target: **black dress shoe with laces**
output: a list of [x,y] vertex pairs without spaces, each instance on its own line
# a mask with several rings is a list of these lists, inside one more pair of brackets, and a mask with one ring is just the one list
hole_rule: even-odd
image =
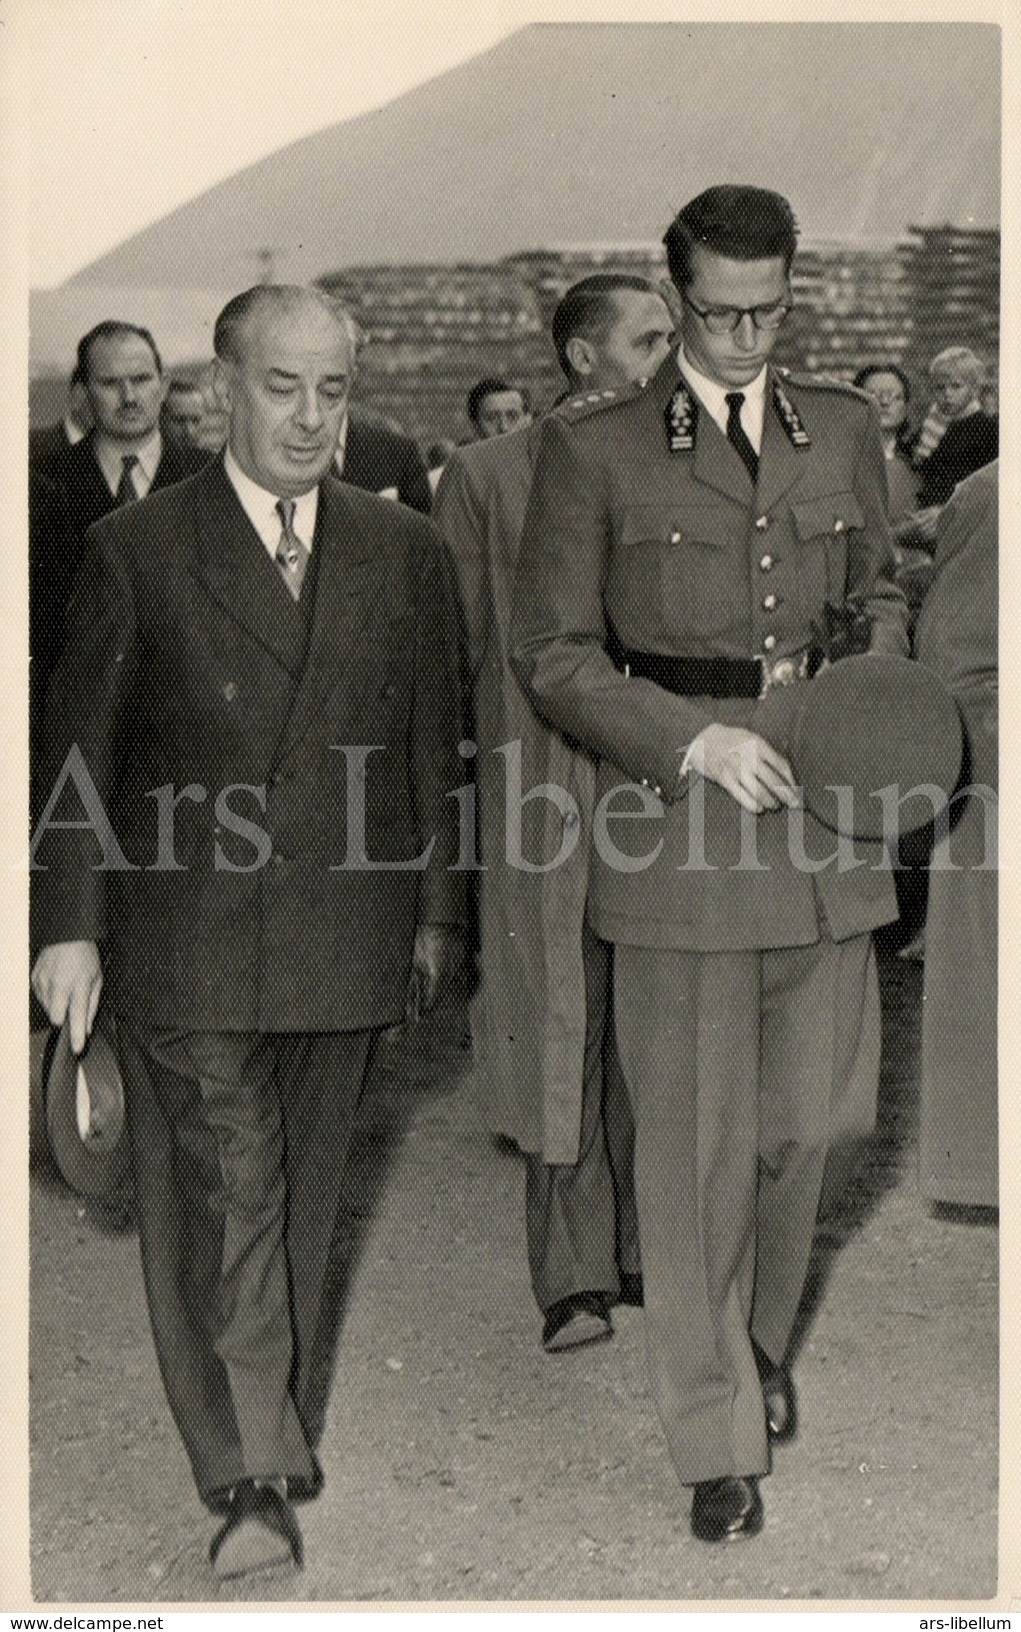
[[217,1579],[226,1580],[284,1566],[303,1567],[303,1541],[296,1516],[276,1484],[244,1479],[231,1488],[225,1520],[212,1539],[209,1551],[210,1561]]
[[756,1477],[724,1476],[716,1479],[700,1482],[695,1485],[691,1517],[691,1531],[696,1538],[710,1543],[735,1540],[753,1536],[762,1529],[765,1515]]
[[762,1388],[768,1436],[771,1443],[776,1445],[788,1443],[794,1439],[797,1431],[797,1412],[796,1399],[792,1377],[786,1365],[776,1365],[753,1340],[753,1348]]
[[548,1352],[557,1352],[609,1338],[614,1334],[607,1295],[600,1291],[589,1291],[570,1295],[552,1305],[546,1313],[542,1336],[542,1346]]

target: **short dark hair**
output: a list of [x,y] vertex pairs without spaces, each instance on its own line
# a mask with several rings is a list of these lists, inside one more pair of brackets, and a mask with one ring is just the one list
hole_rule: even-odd
[[788,274],[797,247],[798,227],[789,202],[776,192],[745,185],[724,184],[709,188],[685,205],[668,228],[664,238],[670,275],[679,291],[685,289],[692,280],[691,251],[699,246],[726,258],[742,261],[782,258]]
[[890,374],[896,377],[903,389],[905,402],[909,402],[911,397],[911,385],[908,377],[902,368],[895,363],[877,362],[865,366],[856,373],[853,379],[853,385],[860,389],[865,389],[867,380],[878,374]]
[[613,297],[616,292],[629,290],[660,295],[651,280],[637,274],[623,273],[601,273],[588,276],[571,286],[562,297],[554,312],[551,325],[551,335],[561,369],[570,377],[571,368],[566,352],[566,344],[571,339],[580,336],[594,341],[601,340],[612,326],[616,313]]
[[147,328],[120,320],[109,319],[99,322],[78,341],[76,363],[71,377],[72,383],[88,384],[90,351],[96,341],[109,338],[137,337],[144,341],[152,352],[158,374],[162,376],[163,369],[162,360],[153,336]]
[[485,399],[490,395],[507,392],[515,392],[521,397],[523,408],[527,411],[529,407],[529,400],[527,391],[524,387],[513,384],[500,377],[491,377],[480,380],[471,388],[466,401],[466,410],[471,423],[477,427],[477,415]]
[[198,380],[186,377],[175,377],[170,380],[167,385],[166,397],[168,398],[172,395],[189,394],[197,394],[202,395],[202,385]]
[[349,316],[339,302],[318,285],[258,284],[232,297],[217,316],[213,333],[213,350],[218,359],[240,363],[243,357],[243,332],[252,316],[261,306],[272,305],[285,310],[311,300],[330,313],[344,330],[352,349],[352,364],[354,360],[354,339]]

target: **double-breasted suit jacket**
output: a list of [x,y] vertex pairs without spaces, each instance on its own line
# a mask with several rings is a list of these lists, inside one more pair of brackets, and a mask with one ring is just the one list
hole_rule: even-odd
[[50,828],[36,847],[33,901],[35,942],[93,938],[104,945],[108,1001],[137,1020],[202,1030],[323,1031],[376,1027],[401,1019],[416,923],[462,921],[455,801],[446,796],[461,780],[453,619],[443,549],[428,521],[327,478],[321,486],[311,570],[317,574],[311,619],[289,596],[218,461],[188,481],[112,515],[95,529],[69,613],[72,630],[48,700],[45,789],[53,791],[75,746],[81,759],[51,814],[80,813],[86,777],[111,824],[105,867],[95,829]]
[[[740,805],[714,783],[678,775],[687,744],[713,720],[755,728],[784,752],[797,686],[776,686],[762,699],[677,696],[649,680],[625,675],[606,651],[613,639],[630,650],[699,658],[755,658],[796,671],[825,617],[825,604],[855,604],[873,618],[873,647],[906,653],[902,598],[885,576],[890,564],[883,456],[873,412],[863,394],[833,382],[769,372],[764,430],[755,492],[741,458],[687,387],[671,357],[644,390],[594,403],[580,399],[546,420],[526,518],[515,609],[514,661],[537,706],[555,725],[600,755],[596,802],[625,780],[637,782],[665,803],[659,820],[611,820],[593,856],[589,911],[597,934],[628,944],[721,951],[811,944],[824,914],[835,940],[863,932],[897,916],[892,881],[874,852],[853,870],[839,871],[835,861],[815,872],[795,865],[786,811],[743,819]],[[834,839],[800,810],[804,831],[793,836],[813,862],[833,853]],[[636,810],[634,793],[611,800],[610,810]]]

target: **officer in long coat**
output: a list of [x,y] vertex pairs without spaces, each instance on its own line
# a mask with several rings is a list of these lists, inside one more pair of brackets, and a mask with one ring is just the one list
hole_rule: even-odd
[[880,1017],[870,930],[897,915],[892,876],[872,857],[839,871],[832,839],[801,806],[791,767],[767,736],[772,694],[810,681],[820,634],[840,619],[869,619],[873,649],[906,654],[903,598],[884,576],[890,566],[883,457],[874,408],[854,389],[773,370],[768,358],[790,303],[789,271],[798,233],[787,201],[756,188],[714,187],[683,209],[666,236],[671,274],[681,294],[683,345],[644,391],[545,424],[523,537],[512,646],[521,677],[541,713],[599,756],[589,912],[596,933],[615,944],[617,1035],[637,1121],[635,1169],[653,1387],[680,1480],[694,1486],[692,1530],[705,1541],[754,1534],[763,1522],[758,1480],[770,1467],[770,1446],[794,1433],[795,1401],[785,1356],[805,1278],[832,1118],[847,1095],[875,1096]]

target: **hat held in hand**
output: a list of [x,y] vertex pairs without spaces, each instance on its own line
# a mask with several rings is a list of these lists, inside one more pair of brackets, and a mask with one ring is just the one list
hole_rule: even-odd
[[130,1192],[130,1164],[122,1081],[115,1050],[102,1030],[95,1028],[81,1056],[74,1056],[66,1020],[56,1042],[45,1083],[46,1124],[50,1150],[62,1177],[69,1186],[82,1196],[121,1203]]
[[961,723],[956,702],[934,673],[913,659],[879,654],[853,655],[822,669],[809,684],[797,689],[797,713],[791,725],[788,756],[807,809],[831,830],[862,839],[891,840],[925,825],[950,800],[960,774],[963,746]]

